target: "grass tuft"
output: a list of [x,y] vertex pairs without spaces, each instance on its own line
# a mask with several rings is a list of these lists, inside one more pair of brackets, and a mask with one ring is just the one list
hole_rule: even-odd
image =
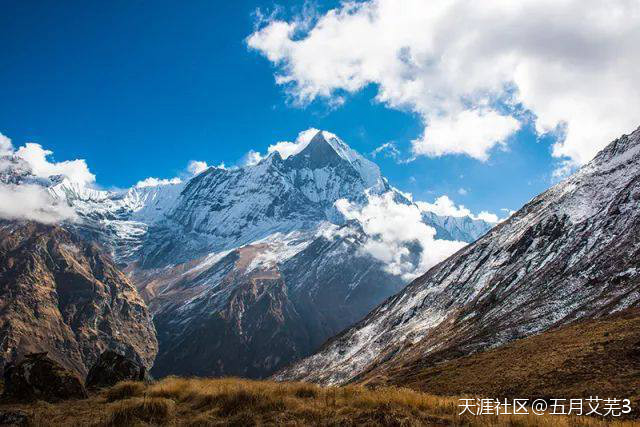
[[132,381],[125,381],[119,383],[115,385],[111,388],[106,391],[105,397],[108,402],[112,402],[129,398],[134,397],[138,397],[144,395],[145,387],[144,383]]
[[143,398],[135,397],[112,404],[108,411],[108,417],[106,425],[111,426],[122,426],[135,425],[142,421],[148,423],[166,424],[173,418],[175,411],[175,404],[172,400],[163,398]]

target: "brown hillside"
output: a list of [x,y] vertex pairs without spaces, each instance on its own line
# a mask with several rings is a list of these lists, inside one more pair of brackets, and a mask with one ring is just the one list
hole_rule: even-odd
[[447,350],[431,355],[427,359],[415,358],[386,371],[377,371],[375,376],[364,377],[361,382],[371,384],[398,384],[437,395],[457,395],[468,394],[492,397],[525,398],[583,398],[591,396],[626,398],[631,399],[636,418],[639,414],[640,394],[640,310],[634,309],[605,318],[580,322],[510,343],[498,348],[444,362],[436,362],[447,358]]

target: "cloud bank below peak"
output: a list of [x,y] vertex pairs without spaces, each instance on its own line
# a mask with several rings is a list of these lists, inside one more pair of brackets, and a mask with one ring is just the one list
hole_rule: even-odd
[[348,220],[356,220],[361,224],[368,237],[362,248],[364,252],[385,263],[385,270],[391,274],[400,276],[407,280],[411,280],[427,271],[431,267],[454,253],[466,245],[465,242],[435,239],[436,229],[423,223],[421,211],[415,204],[404,204],[395,202],[393,193],[389,192],[382,195],[368,195],[368,201],[363,207],[343,199],[338,200],[335,204],[338,211]]
[[464,217],[469,217],[475,220],[481,220],[491,224],[496,224],[502,220],[495,214],[487,211],[482,211],[476,215],[472,213],[469,209],[462,205],[456,206],[454,202],[446,195],[441,195],[432,203],[421,201],[415,201],[415,203],[421,211],[434,213],[441,216]]
[[[14,220],[31,220],[49,224],[64,221],[73,221],[77,219],[75,211],[65,203],[55,199],[51,195],[45,188],[34,183],[15,183],[2,180],[0,184],[0,218]],[[84,185],[92,183],[96,180],[84,160],[75,160],[56,162],[49,159],[52,155],[52,151],[44,149],[41,145],[34,143],[27,143],[16,150],[10,139],[0,133],[0,175],[11,174],[14,167],[26,167],[31,175],[37,178],[47,179],[52,176],[63,176],[73,182]]]
[[423,135],[412,142],[413,155],[439,156],[447,154],[463,154],[485,161],[493,148],[506,145],[510,137],[531,117],[539,134],[552,133],[558,137],[551,154],[576,165],[586,163],[607,142],[635,127],[640,110],[640,88],[637,84],[636,72],[640,67],[637,45],[640,41],[640,3],[626,0],[603,2],[592,0],[527,0],[516,2],[501,0],[473,1],[369,0],[361,2],[345,2],[321,15],[282,20],[272,16],[247,38],[247,45],[262,54],[277,67],[276,82],[285,86],[297,102],[304,104],[319,98],[344,100],[345,93],[354,93],[371,84],[378,87],[376,99],[389,107],[416,112],[424,124]]

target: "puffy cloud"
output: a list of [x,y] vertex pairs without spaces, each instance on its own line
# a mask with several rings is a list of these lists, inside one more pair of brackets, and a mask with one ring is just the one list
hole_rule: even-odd
[[399,275],[408,280],[413,279],[467,244],[463,242],[435,239],[436,230],[422,222],[421,211],[414,205],[397,204],[393,199],[393,193],[389,192],[381,196],[369,195],[368,202],[365,206],[359,206],[351,203],[345,199],[341,199],[336,202],[335,206],[347,219],[360,221],[365,232],[369,237],[363,247],[364,251],[386,264],[385,269],[392,274]]
[[268,153],[279,152],[282,158],[286,158],[292,155],[294,155],[301,151],[307,145],[297,142],[281,141],[269,146],[268,149]]
[[497,215],[486,211],[482,211],[478,215],[474,215],[470,210],[462,205],[456,206],[454,202],[446,195],[443,195],[435,199],[434,203],[430,203],[422,201],[416,201],[415,203],[421,211],[432,212],[437,215],[444,216],[463,217],[467,216],[475,220],[482,220],[491,223],[496,223],[500,221]]
[[[267,155],[276,152],[278,152],[283,159],[287,158],[300,152],[306,147],[311,140],[320,130],[315,128],[310,128],[300,132],[294,141],[280,141],[269,146],[267,150]],[[251,166],[260,162],[265,156],[259,152],[251,150],[243,156],[243,158],[240,162],[240,166]],[[326,138],[337,138],[336,134],[326,131],[322,131]]]
[[15,185],[0,184],[0,218],[14,220],[31,220],[46,223],[57,223],[66,220],[76,220],[76,215],[73,209],[62,201],[54,199],[43,187],[31,184]]
[[468,191],[464,188],[459,188],[457,192],[459,193],[457,194],[464,196],[468,194]]
[[252,166],[257,164],[264,158],[263,155],[256,151],[252,150],[250,150],[244,157],[241,162],[242,167],[243,166]]
[[[187,171],[192,175],[196,175],[204,171],[209,167],[206,161],[197,161],[194,160],[190,161],[187,167]],[[222,163],[223,167],[224,169],[224,163],[223,165]]]
[[640,2],[627,0],[524,0],[515,2],[506,0],[466,1],[370,0],[360,2],[348,1],[322,15],[284,21],[271,17],[246,39],[248,46],[259,51],[278,67],[276,83],[285,85],[295,99],[303,104],[319,98],[344,100],[345,93],[354,93],[371,84],[377,85],[377,100],[392,108],[413,110],[425,125],[423,135],[412,143],[414,154],[433,156],[456,153],[486,160],[492,148],[503,145],[520,126],[524,112],[530,111],[538,134],[552,132],[558,137],[552,155],[582,165],[612,139],[637,127],[640,114],[640,86],[636,83],[640,62],[637,47],[640,42]]
[[[46,188],[36,184],[27,183],[17,184],[10,184],[2,182],[0,186],[0,218],[14,220],[31,220],[46,223],[55,223],[67,220],[77,220],[76,212],[66,203],[53,197]],[[63,175],[75,183],[86,184],[94,182],[95,177],[89,170],[84,160],[74,160],[58,162],[50,161],[52,151],[43,149],[41,145],[34,143],[27,143],[15,150],[9,138],[0,133],[0,156],[4,157],[0,162],[0,172],[11,173],[13,167],[25,168],[33,175],[39,178],[47,178],[51,176]],[[15,159],[20,159],[21,163]]]
[[[71,181],[82,184],[89,184],[95,182],[95,176],[90,172],[85,160],[80,159],[57,162],[52,162],[47,159],[54,153],[49,150],[43,149],[41,145],[36,143],[27,143],[23,146],[19,147],[17,151],[11,152],[11,145],[9,141],[7,154],[12,154],[26,162],[35,176],[45,178],[56,175],[64,175]],[[7,141],[3,144],[0,137],[0,146],[6,147]],[[9,138],[3,137],[7,140]]]
[[9,155],[13,153],[13,146],[11,142],[11,139],[0,133],[0,156],[2,156]]
[[162,179],[153,177],[149,177],[136,183],[135,187],[138,188],[154,187],[158,186],[169,185],[179,184],[183,181],[180,178],[176,177],[169,179]]
[[421,210],[434,213],[441,216],[450,216],[457,217],[472,216],[471,211],[462,205],[458,206],[446,195],[442,195],[435,200],[434,203],[430,203],[422,201],[416,201],[416,203]]
[[500,220],[496,214],[490,213],[487,211],[481,211],[476,217],[477,219],[482,220],[489,223],[498,223]]
[[446,154],[465,154],[482,161],[488,160],[490,150],[497,145],[506,145],[507,138],[520,128],[520,122],[513,117],[501,115],[491,110],[467,110],[459,113],[435,118],[430,121],[428,129],[423,138],[412,141],[413,154],[419,155],[438,156]]
[[168,179],[164,178],[148,177],[136,183],[135,187],[138,188],[153,187],[167,185],[179,184],[183,182],[183,179],[188,180],[194,176],[199,174],[210,168],[223,169],[227,169],[223,162],[216,166],[210,165],[205,161],[201,161],[191,160],[188,164],[186,170],[182,172],[176,177]]
[[[319,131],[319,129],[314,128],[310,128],[300,132],[294,142],[286,141],[281,141],[269,146],[267,151],[269,154],[278,151],[282,158],[286,158],[292,155],[294,155],[302,151]],[[329,139],[338,137],[334,134],[327,131],[323,131],[324,136]]]

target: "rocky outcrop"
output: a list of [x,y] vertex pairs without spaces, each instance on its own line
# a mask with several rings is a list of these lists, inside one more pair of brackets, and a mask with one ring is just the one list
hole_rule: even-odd
[[90,389],[110,387],[121,381],[142,381],[148,378],[146,368],[121,354],[108,350],[100,355],[97,362],[90,369],[85,382],[86,387]]
[[20,427],[29,425],[29,417],[27,413],[23,411],[19,410],[0,410],[0,426],[16,426]]
[[10,363],[4,367],[4,387],[3,398],[10,400],[22,401],[41,400],[52,402],[68,399],[79,399],[88,397],[86,390],[81,381],[76,375],[48,357],[46,352],[26,355],[23,360],[16,364]]
[[97,246],[88,243],[61,227],[30,222],[1,221],[0,226],[0,365],[19,360],[26,354],[37,352],[47,352],[49,357],[83,378],[104,350],[112,349],[126,355],[144,366],[150,367],[157,351],[155,333],[147,307],[129,280]]

